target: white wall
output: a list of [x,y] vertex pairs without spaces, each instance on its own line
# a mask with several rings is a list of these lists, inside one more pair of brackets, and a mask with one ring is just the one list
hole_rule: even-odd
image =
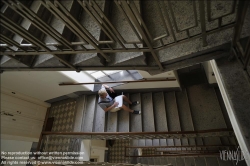
[[38,140],[39,137],[42,130],[43,125],[47,109],[50,105],[50,104],[38,100],[24,95],[19,93],[17,93],[13,94],[11,90],[3,88],[1,88],[1,135],[3,134],[7,135],[16,136],[24,138],[29,138],[33,140]]
[[61,96],[69,94],[73,92],[78,91],[93,90],[94,85],[88,85],[66,86],[60,86],[57,84],[64,82],[93,82],[94,78],[83,72],[78,73],[73,71],[60,72],[54,71],[25,71],[5,72],[1,74],[1,87],[5,88],[10,89],[15,92],[21,93],[34,98],[44,101]]
[[[1,139],[1,151],[8,152],[19,152],[19,151],[23,152],[27,151],[25,152],[30,152],[31,146],[32,146],[32,142],[23,141],[9,140]],[[26,166],[26,164],[17,164],[19,165],[15,165],[18,166]],[[21,156],[27,157],[30,155],[22,155]],[[11,156],[15,157],[15,155],[9,155],[7,156]],[[25,160],[20,160],[21,161],[27,161]],[[10,160],[8,161],[14,161],[12,160]],[[15,161],[19,161],[18,160],[14,160]],[[4,165],[8,165],[10,164],[6,164]],[[16,155],[19,156],[21,155]]]
[[104,140],[82,140],[81,145],[81,152],[85,152],[81,154],[82,159],[80,160],[83,161],[89,161],[91,157],[92,158],[97,158],[98,160],[98,162],[104,162],[105,150],[108,150],[105,145],[106,145],[106,141]]
[[108,150],[108,148],[106,148],[106,140],[91,140],[91,156],[89,157],[94,158],[98,158],[98,162],[104,162],[105,150]]
[[115,87],[115,89],[137,89],[154,88],[171,88],[180,87],[178,79],[176,76],[176,73],[172,71],[166,72],[160,74],[154,75],[153,76],[148,73],[149,72],[143,71],[138,70],[138,71],[141,75],[143,78],[152,79],[157,79],[170,78],[174,78],[178,80],[174,81],[168,81],[154,82],[136,83],[130,83],[122,85]]
[[210,63],[210,61],[205,61],[207,62],[202,63],[207,77],[207,79],[209,83],[210,84],[217,83],[215,76],[213,73],[214,73],[212,67]]

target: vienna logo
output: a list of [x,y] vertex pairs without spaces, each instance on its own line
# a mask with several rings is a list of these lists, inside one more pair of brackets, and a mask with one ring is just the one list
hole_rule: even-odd
[[236,165],[237,165],[239,161],[245,160],[243,154],[243,153],[239,148],[239,147],[235,150],[221,150],[220,153],[220,159],[224,161],[232,160],[230,161],[236,161]]

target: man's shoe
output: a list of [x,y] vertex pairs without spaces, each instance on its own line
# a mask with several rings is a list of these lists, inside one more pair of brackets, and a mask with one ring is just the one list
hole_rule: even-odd
[[138,101],[134,101],[133,103],[132,101],[132,104],[129,104],[133,106],[139,104],[141,103]]
[[136,114],[140,115],[141,113],[141,111],[136,110],[135,109],[133,113],[132,111],[132,114]]

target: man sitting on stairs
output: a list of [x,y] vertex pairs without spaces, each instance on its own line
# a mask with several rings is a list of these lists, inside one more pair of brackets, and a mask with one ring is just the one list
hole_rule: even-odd
[[125,95],[121,95],[116,97],[113,99],[108,93],[105,88],[109,89],[110,93],[114,93],[114,90],[110,87],[104,84],[103,84],[101,89],[98,91],[99,97],[98,103],[101,108],[106,112],[108,111],[112,112],[116,112],[122,109],[126,111],[130,112],[134,114],[141,114],[141,111],[136,110],[132,110],[123,104],[123,100],[130,104],[131,105],[135,105],[139,104],[139,101],[131,102]]

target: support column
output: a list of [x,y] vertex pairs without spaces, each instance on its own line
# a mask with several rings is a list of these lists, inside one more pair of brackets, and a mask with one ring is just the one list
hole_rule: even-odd
[[245,74],[242,65],[235,59],[229,62],[227,57],[222,58],[210,61],[217,81],[225,103],[229,117],[241,149],[243,151],[246,161],[247,165],[250,165],[250,128],[249,130],[250,124],[250,83]]

